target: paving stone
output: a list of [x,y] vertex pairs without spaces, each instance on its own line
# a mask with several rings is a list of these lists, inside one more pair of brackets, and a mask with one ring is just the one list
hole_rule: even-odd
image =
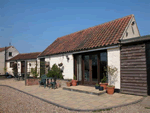
[[[34,85],[36,86],[25,86],[25,83],[22,81],[16,81],[18,82],[11,80],[0,81],[1,86],[2,85],[8,85],[15,88],[28,93],[32,95],[37,96],[39,97],[55,103],[61,105],[68,107],[74,108],[77,109],[92,109],[99,108],[99,109],[103,107],[111,107],[115,105],[115,106],[132,102],[136,101],[142,98],[144,97],[139,96],[129,95],[116,93],[112,95],[105,94],[99,95],[101,96],[87,94],[76,92],[64,90],[62,88],[56,89],[52,89],[41,87]],[[81,86],[81,89],[88,90],[87,86]],[[95,90],[93,91],[98,92],[98,90],[96,90],[93,88],[90,89],[90,91]],[[73,87],[77,89],[79,87]]]

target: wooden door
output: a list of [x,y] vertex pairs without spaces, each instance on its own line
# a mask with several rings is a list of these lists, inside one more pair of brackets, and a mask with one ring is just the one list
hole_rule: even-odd
[[25,72],[25,61],[21,61],[21,74],[24,74]]
[[92,54],[94,55],[84,55],[84,64],[83,68],[84,72],[83,77],[84,75],[83,79],[85,86],[86,84],[89,85],[96,85],[94,84],[98,83],[98,71],[99,73],[98,68],[98,59],[97,61],[98,55],[96,54]]

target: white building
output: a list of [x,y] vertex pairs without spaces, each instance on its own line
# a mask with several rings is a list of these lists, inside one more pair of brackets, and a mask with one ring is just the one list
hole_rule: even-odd
[[6,65],[6,61],[14,57],[19,54],[18,50],[13,46],[8,46],[10,47],[6,47],[0,48],[0,75],[1,75],[5,74],[4,69]]
[[[136,37],[140,36],[136,21],[135,20],[134,15],[130,15],[125,17],[114,20],[103,24],[92,27],[58,38],[39,55],[37,60],[39,65],[37,66],[40,66],[40,61],[44,61],[49,62],[50,67],[52,67],[52,65],[56,63],[58,65],[59,63],[63,63],[63,71],[64,79],[73,79],[74,74],[75,75],[80,84],[87,84],[91,85],[97,83],[99,83],[105,74],[107,77],[105,69],[104,68],[108,66],[114,66],[118,69],[117,74],[117,80],[114,82],[115,88],[119,90],[120,88],[120,44],[119,40],[123,39],[127,39],[132,37]],[[110,82],[108,79],[108,83]]]
[[[13,72],[12,67],[14,63],[17,63],[17,72],[19,73],[16,73],[20,76],[25,74],[25,70],[28,74],[29,73],[31,72],[31,68],[35,68],[37,63],[37,57],[40,53],[41,52],[37,52],[33,53],[27,53],[19,54],[16,56],[8,60],[7,61],[7,72],[12,75],[13,75]],[[25,62],[27,64],[25,67]]]

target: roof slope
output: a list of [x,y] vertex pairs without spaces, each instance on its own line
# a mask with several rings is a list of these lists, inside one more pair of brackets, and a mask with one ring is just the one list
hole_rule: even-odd
[[41,52],[36,52],[34,53],[27,53],[19,54],[7,61],[21,60],[35,59],[36,59]]
[[118,41],[121,37],[122,36],[124,31],[133,15],[131,15],[111,21],[103,24],[88,28],[88,29],[83,30],[58,38],[42,52],[39,56],[43,56],[55,54],[68,52],[77,51],[88,49],[99,48],[97,47],[107,46],[119,43],[119,41]]
[[[1,48],[0,47],[0,52],[5,51],[5,48],[5,47]],[[13,46],[8,46],[7,48],[6,46],[6,50],[7,50],[11,47]]]

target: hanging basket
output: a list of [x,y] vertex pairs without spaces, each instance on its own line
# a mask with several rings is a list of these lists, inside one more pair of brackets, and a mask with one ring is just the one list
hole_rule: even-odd
[[58,65],[60,68],[63,64],[64,63],[59,63]]
[[49,62],[46,62],[45,65],[47,68],[49,66]]

